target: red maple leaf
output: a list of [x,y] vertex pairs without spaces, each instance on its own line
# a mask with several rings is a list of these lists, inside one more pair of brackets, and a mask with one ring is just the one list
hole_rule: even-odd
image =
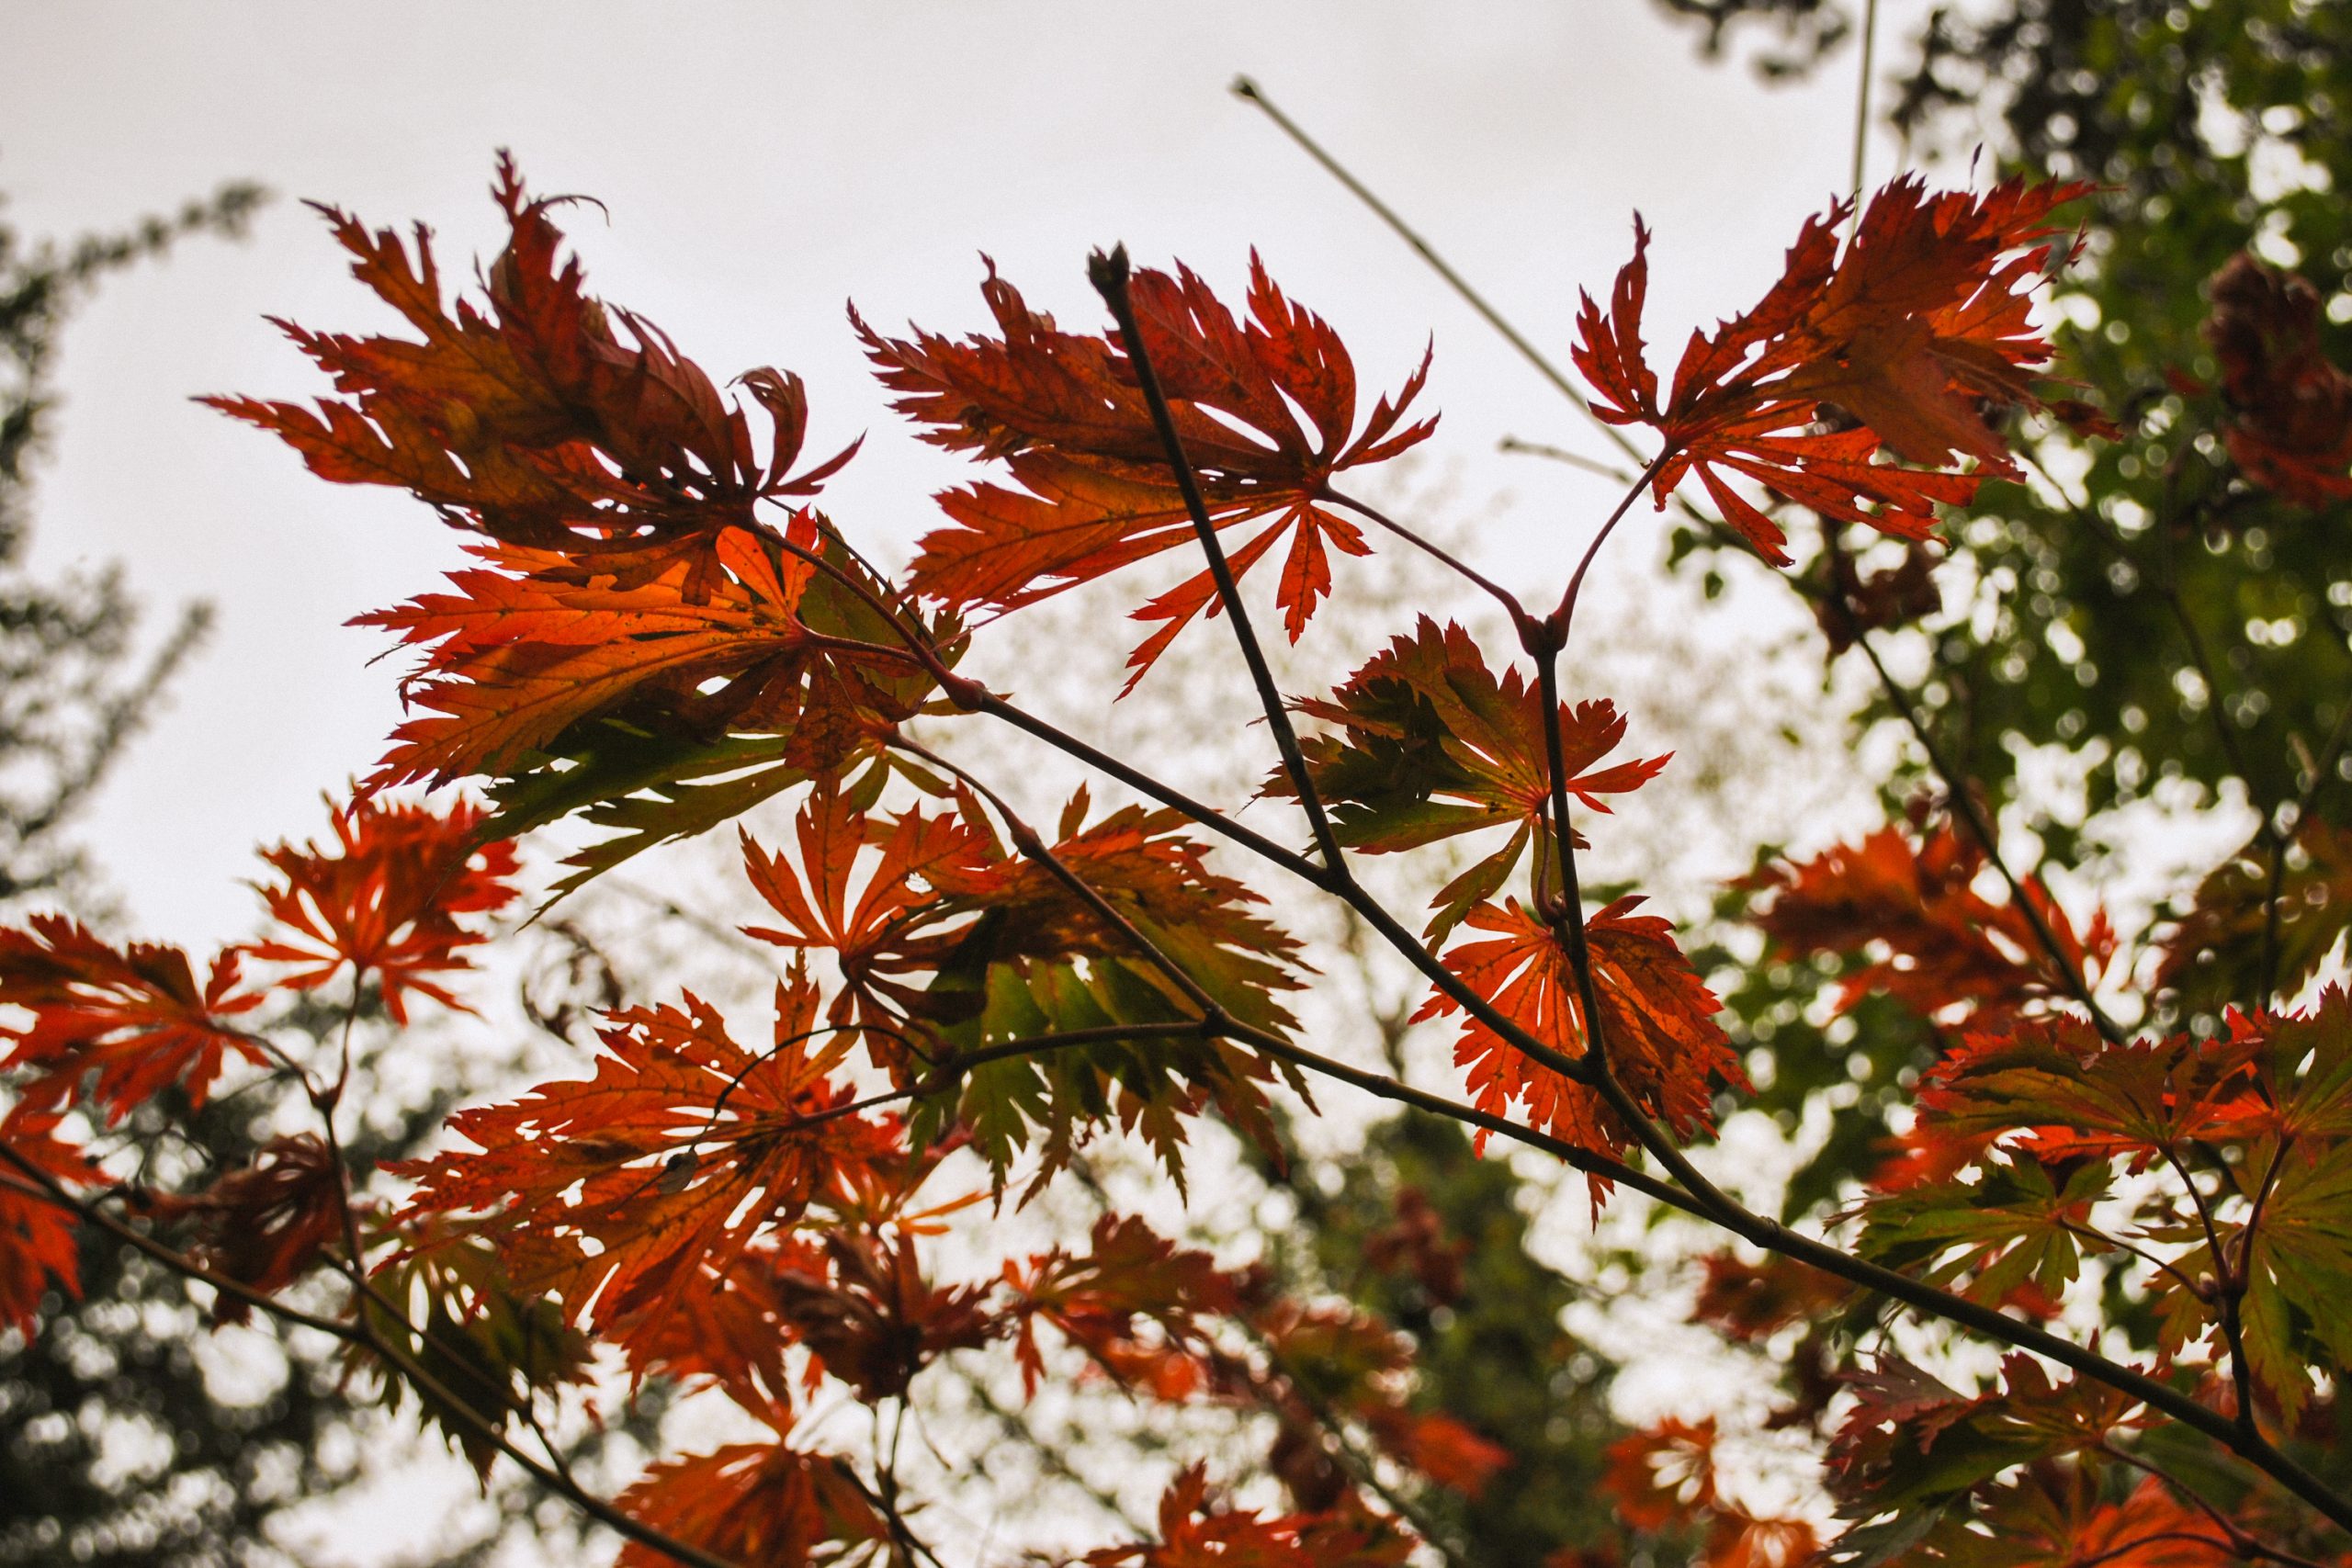
[[[165,1218],[193,1220],[197,1235],[187,1254],[203,1267],[264,1292],[277,1292],[303,1275],[342,1232],[345,1193],[329,1145],[314,1134],[271,1138],[246,1166],[223,1173],[200,1191],[188,1195],[144,1194],[139,1206]],[[244,1322],[252,1310],[244,1303],[223,1294],[214,1307],[214,1317],[222,1322]]]
[[[0,1162],[0,1326],[30,1337],[45,1296],[52,1288],[74,1299],[81,1294],[79,1217],[13,1165]],[[54,1135],[60,1114],[20,1103],[0,1119],[0,1145],[64,1184],[81,1187],[98,1179],[97,1168],[78,1147]]]
[[751,526],[758,502],[812,493],[856,448],[791,477],[806,432],[806,400],[798,377],[761,368],[737,378],[772,426],[763,456],[746,414],[648,321],[587,296],[579,262],[560,256],[563,238],[548,216],[558,201],[530,197],[510,156],[500,155],[494,194],[510,229],[508,244],[485,275],[485,304],[445,303],[427,230],[417,226],[413,258],[392,229],[371,231],[340,209],[317,206],[354,260],[353,274],[404,319],[423,340],[313,333],[286,321],[277,323],[334,379],[340,397],[307,406],[223,396],[204,401],[284,437],[322,479],[407,488],[452,524],[507,544],[562,552],[630,582],[687,561],[686,592],[696,599],[717,581],[708,552],[723,530]]
[[365,796],[331,809],[336,852],[284,843],[263,853],[284,880],[260,888],[278,931],[249,950],[257,957],[298,966],[279,983],[302,990],[325,986],[348,966],[356,976],[374,976],[394,1021],[406,1023],[405,995],[413,991],[464,1011],[464,1004],[435,977],[472,968],[458,950],[486,942],[488,933],[460,922],[460,917],[494,912],[512,901],[517,860],[512,842],[478,842],[487,812],[466,802],[443,809]]
[[[1104,1213],[1093,1226],[1090,1251],[1074,1255],[1061,1248],[1031,1258],[1024,1268],[1007,1261],[1003,1280],[1013,1294],[1014,1345],[1026,1394],[1034,1395],[1046,1370],[1035,1331],[1039,1320],[1051,1325],[1121,1384],[1146,1389],[1159,1400],[1182,1401],[1201,1390],[1206,1377],[1198,1351],[1206,1346],[1204,1317],[1236,1313],[1242,1303],[1238,1284],[1204,1252],[1177,1247],[1136,1216]],[[1156,1325],[1159,1337],[1147,1340],[1136,1332],[1141,1322]]]
[[883,1238],[866,1230],[836,1229],[822,1236],[820,1266],[813,1270],[779,1269],[772,1281],[783,1326],[794,1339],[817,1355],[827,1373],[849,1384],[859,1399],[871,1404],[903,1396],[917,1372],[944,1351],[978,1347],[997,1336],[1002,1321],[987,1307],[988,1285],[936,1286],[924,1277],[910,1234]]
[[1754,918],[1782,958],[1883,952],[1849,973],[1841,982],[1840,1008],[1882,990],[1928,1018],[1961,1010],[1978,1028],[1993,1028],[2030,1007],[2075,995],[2075,982],[2090,985],[2114,949],[2115,934],[2102,909],[2081,932],[2039,881],[2024,883],[2036,911],[2064,953],[2065,969],[2051,958],[2025,910],[2011,901],[1996,902],[1974,890],[1988,860],[1975,840],[1946,821],[1914,839],[1896,827],[1883,828],[1854,845],[1837,845],[1809,862],[1773,865],[1744,884],[1771,897]]
[[[1664,919],[1630,914],[1640,897],[1629,896],[1600,910],[1586,924],[1609,1066],[1615,1077],[1646,1113],[1683,1138],[1713,1127],[1712,1085],[1716,1079],[1745,1089],[1747,1079],[1726,1038],[1712,1020],[1721,1006],[1683,956]],[[1513,899],[1502,908],[1486,904],[1469,914],[1466,926],[1496,935],[1456,944],[1442,956],[1445,966],[1533,1037],[1573,1058],[1585,1055],[1589,1031],[1566,950],[1552,927]],[[1629,1145],[1633,1136],[1591,1089],[1529,1057],[1476,1019],[1466,1019],[1455,1051],[1456,1062],[1467,1067],[1475,1103],[1498,1115],[1521,1103],[1533,1124],[1582,1147],[1612,1154]],[[1452,998],[1436,991],[1415,1016],[1417,1021],[1460,1010]],[[1590,1180],[1596,1204],[1609,1187],[1597,1176]]]
[[775,1046],[757,1054],[733,1043],[718,1013],[689,992],[683,1007],[635,1008],[613,1014],[593,1079],[546,1083],[514,1103],[458,1111],[448,1126],[477,1147],[386,1168],[419,1184],[409,1212],[478,1214],[466,1230],[501,1236],[511,1277],[525,1291],[556,1290],[570,1323],[589,1315],[608,1328],[654,1317],[679,1293],[726,1273],[756,1237],[778,1224],[789,1224],[862,1168],[904,1176],[903,1134],[895,1120],[849,1112],[854,1091],[831,1078],[849,1047],[840,1041],[816,1045],[814,987],[798,979],[778,987]]
[[[1836,232],[1852,209],[1844,200],[1806,222],[1778,281],[1756,308],[1709,333],[1693,332],[1663,402],[1642,342],[1648,230],[1636,219],[1634,256],[1618,275],[1608,312],[1585,295],[1574,358],[1600,396],[1595,411],[1611,423],[1649,425],[1666,443],[1650,487],[1657,507],[1693,471],[1727,520],[1773,565],[1789,565],[1783,532],[1717,471],[1744,476],[1833,520],[1865,523],[1906,539],[1924,537],[1935,523],[1934,505],[1966,503],[1983,477],[2015,473],[2003,444],[1978,412],[1983,402],[2035,404],[2030,384],[2052,350],[2028,320],[2031,283],[2049,263],[2049,213],[2092,187],[2081,183],[2029,185],[2015,178],[1979,197],[1958,191],[1929,196],[1917,176],[1904,175],[1876,193],[1841,256]],[[1814,431],[1827,403],[1855,423],[1850,428]],[[1882,448],[1917,467],[1873,463]],[[1951,472],[1964,457],[1978,460],[1975,472]]]
[[259,1006],[263,994],[239,991],[239,950],[226,949],[213,960],[206,984],[199,986],[186,953],[172,945],[133,942],[116,949],[63,915],[37,915],[23,928],[0,929],[0,1001],[30,1012],[30,1023],[4,1032],[12,1047],[0,1066],[28,1070],[36,1076],[23,1089],[26,1101],[57,1108],[84,1092],[112,1124],[169,1084],[182,1087],[193,1109],[201,1107],[227,1056],[232,1054],[258,1066],[270,1061],[260,1042],[226,1021]]
[[[845,1560],[854,1550],[890,1541],[889,1524],[841,1460],[779,1442],[736,1444],[709,1454],[661,1461],[618,1497],[618,1506],[633,1518],[732,1563],[797,1565]],[[632,1542],[623,1548],[616,1568],[675,1568],[671,1554]]]
[[[911,576],[917,592],[954,607],[1008,611],[1194,540],[1195,533],[1132,367],[1116,338],[1071,335],[1027,305],[990,265],[982,288],[1002,336],[886,338],[851,316],[898,410],[927,426],[924,440],[1007,462],[1019,491],[982,482],[938,497],[954,526],[925,536]],[[1237,579],[1288,536],[1275,597],[1294,642],[1331,582],[1329,552],[1369,553],[1359,527],[1334,509],[1333,475],[1393,457],[1429,435],[1435,419],[1398,428],[1427,378],[1427,356],[1393,400],[1383,396],[1359,430],[1355,368],[1339,336],[1322,320],[1284,298],[1253,254],[1246,325],[1188,268],[1135,273],[1129,293],[1147,353],[1162,385],[1212,522],[1221,530],[1268,516],[1273,520],[1230,552]],[[1131,686],[1216,592],[1206,570],[1138,610],[1137,618],[1166,623],[1133,652]]]
[[2245,478],[2298,504],[2314,509],[2352,496],[2352,377],[2325,358],[2320,341],[2321,297],[2310,282],[2241,253],[2221,269],[2209,283],[2212,310],[2202,330],[2222,365],[2222,390],[2232,412],[2223,433],[2231,456]]

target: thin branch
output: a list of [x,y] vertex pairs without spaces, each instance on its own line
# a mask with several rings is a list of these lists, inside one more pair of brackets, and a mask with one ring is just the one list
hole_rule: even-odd
[[[1617,525],[1660,472],[1677,455],[1679,449],[1670,445],[1646,465],[1598,530],[1581,558],[1552,617],[1555,627],[1548,639],[1563,649],[1568,637],[1580,592],[1589,569]],[[1542,658],[1531,648],[1531,656]]]
[[1879,5],[1877,0],[1865,0],[1862,35],[1860,43],[1855,122],[1852,145],[1850,188],[1854,211],[1849,222],[1849,239],[1858,231],[1865,171]]
[[1552,444],[1531,441],[1507,434],[1498,442],[1498,450],[1507,454],[1537,456],[1623,485],[1629,483],[1634,477],[1631,470],[1617,465],[1591,458]]
[[2003,857],[1995,830],[1980,808],[1966,779],[1948,759],[1920,715],[1910,693],[1894,679],[1868,634],[1857,627],[1855,640],[1877,675],[1886,698],[1896,709],[1943,784],[1954,816],[1967,827],[2007,889],[2012,901],[2074,1000],[2084,1008],[2095,1028],[2109,1044],[2123,1045],[2127,1037],[2099,1004],[2021,880]]
[[1095,252],[1090,258],[1088,276],[1111,310],[1189,514],[1225,613],[1248,665],[1283,763],[1308,821],[1325,868],[1336,876],[1346,876],[1344,857],[1302,752],[1285,705],[1257,637],[1182,441],[1166,396],[1137,325],[1129,291],[1129,264],[1124,245],[1108,253]]
[[2216,1277],[2215,1303],[2229,1357],[2238,1427],[2248,1437],[2261,1441],[2254,1410],[2254,1385],[2249,1358],[2244,1343],[2241,1305],[2245,1291],[2245,1276],[2233,1266],[2219,1235],[2212,1210],[2187,1164],[2169,1145],[2163,1149],[2165,1159],[2186,1187],[2204,1235]]
[[1602,420],[1563,372],[1507,320],[1416,231],[1272,102],[1250,77],[1238,76],[1229,88],[1238,96],[1258,107],[1300,148],[1354,197],[1364,204],[1528,363],[1630,459],[1640,462],[1640,455],[1624,433]]

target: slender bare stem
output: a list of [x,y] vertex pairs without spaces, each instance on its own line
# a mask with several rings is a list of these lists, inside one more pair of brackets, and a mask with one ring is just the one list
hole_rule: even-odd
[[1260,109],[1297,146],[1368,208],[1556,390],[1580,411],[1607,438],[1629,457],[1639,462],[1639,454],[1623,432],[1601,420],[1566,376],[1461,275],[1400,216],[1269,99],[1251,77],[1237,76],[1229,90]]
[[1284,703],[1257,637],[1175,424],[1172,412],[1139,330],[1129,293],[1129,264],[1124,245],[1091,256],[1088,276],[1111,310],[1196,534],[1224,611],[1247,663],[1284,767],[1308,821],[1325,869],[1344,877],[1346,861],[1305,760]]
[[1858,231],[1864,178],[1873,81],[1874,53],[1879,8],[1878,0],[1865,0],[1862,35],[1860,42],[1855,120],[1852,143],[1850,188],[1854,212],[1849,223],[1849,239]]
[[2227,1348],[2239,1427],[2250,1438],[2261,1441],[2254,1413],[2254,1388],[2249,1360],[2243,1340],[2241,1304],[2245,1288],[2245,1280],[2233,1264],[2218,1233],[2212,1207],[2177,1151],[2167,1145],[2163,1151],[2166,1161],[2186,1188],[2206,1242],[2215,1275],[2214,1302]]

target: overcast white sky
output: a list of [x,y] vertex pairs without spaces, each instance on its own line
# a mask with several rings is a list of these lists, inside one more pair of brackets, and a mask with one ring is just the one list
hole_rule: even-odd
[[[874,434],[824,504],[849,530],[896,559],[933,514],[927,494],[961,473],[888,415],[842,321],[849,296],[880,324],[978,325],[978,251],[1066,320],[1095,320],[1081,265],[1089,247],[1124,238],[1145,262],[1178,255],[1230,287],[1255,243],[1288,289],[1342,330],[1369,387],[1393,386],[1434,332],[1440,453],[1518,501],[1476,551],[1506,581],[1550,579],[1609,490],[1555,466],[1493,455],[1505,431],[1605,455],[1600,440],[1360,209],[1225,87],[1246,71],[1410,217],[1562,360],[1577,286],[1601,288],[1628,252],[1634,208],[1654,226],[1653,344],[1753,301],[1796,227],[1847,180],[1854,77],[1850,50],[1812,85],[1765,90],[1745,70],[1697,61],[1692,38],[1636,0],[1487,0],[1475,6],[1378,3],[547,5],[205,6],[0,0],[0,186],[28,235],[102,228],[241,176],[281,193],[245,244],[204,243],[107,285],[65,339],[60,439],[41,478],[36,560],[45,568],[119,558],[152,606],[203,596],[220,609],[219,631],[112,784],[90,830],[148,931],[189,943],[244,933],[253,843],[319,829],[318,793],[369,768],[397,715],[394,662],[368,666],[382,639],[341,623],[430,586],[456,540],[405,496],[323,485],[277,444],[187,401],[202,391],[310,394],[318,382],[261,315],[341,328],[379,322],[300,197],[339,202],[373,222],[432,221],[455,274],[497,239],[486,186],[493,148],[511,145],[537,189],[594,194],[611,212],[570,214],[595,291],[646,313],[721,378],[762,363],[797,368],[811,382],[815,450]],[[1899,39],[1917,6],[1899,5],[1883,26]]]

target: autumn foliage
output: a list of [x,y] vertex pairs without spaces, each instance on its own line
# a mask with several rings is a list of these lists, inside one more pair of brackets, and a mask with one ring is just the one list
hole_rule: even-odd
[[[1391,1095],[1582,1172],[1593,1203],[1652,1202],[1736,1236],[1706,1267],[1694,1318],[1793,1370],[1778,1428],[1818,1438],[1828,1507],[1752,1508],[1715,1424],[1668,1420],[1609,1450],[1603,1528],[1551,1561],[1788,1568],[1811,1561],[2061,1564],[2342,1561],[2352,1509],[2289,1452],[2334,1433],[2352,1337],[2352,1003],[2339,988],[2290,1010],[2351,917],[2342,832],[2312,820],[2285,861],[2249,852],[2213,872],[2139,970],[2105,912],[2008,867],[1965,783],[1876,832],[1763,867],[1731,892],[1768,964],[1816,966],[1837,1012],[1899,1011],[1936,1044],[1903,1122],[1826,1224],[1790,1228],[1743,1209],[1688,1157],[1750,1093],[1748,1052],[1675,926],[1632,892],[1587,904],[1576,856],[1669,762],[1608,694],[1557,692],[1567,615],[1510,608],[1517,649],[1424,615],[1328,692],[1240,694],[1280,757],[1248,826],[1080,744],[957,671],[969,642],[1040,599],[1183,554],[1140,599],[1129,689],[1204,615],[1230,624],[1262,676],[1250,615],[1270,604],[1295,642],[1377,536],[1421,544],[1350,487],[1429,435],[1430,359],[1372,373],[1252,255],[1238,304],[1196,272],[1097,258],[1109,325],[1068,332],[988,267],[978,332],[852,330],[917,437],[980,464],[899,574],[816,502],[857,444],[807,462],[811,399],[796,375],[759,367],[720,385],[647,319],[593,297],[546,201],[503,160],[493,190],[510,236],[471,298],[449,295],[430,242],[321,208],[355,275],[403,324],[375,337],[279,324],[333,383],[317,402],[209,400],[288,444],[322,479],[405,490],[466,538],[474,564],[362,621],[408,650],[408,717],[320,843],[267,850],[258,936],[205,961],[42,915],[0,933],[0,999],[11,1008],[0,1148],[0,1322],[37,1334],[51,1294],[77,1290],[76,1234],[107,1225],[214,1289],[220,1318],[300,1312],[488,1467],[531,1461],[537,1410],[583,1409],[606,1362],[733,1404],[755,1436],[655,1462],[609,1503],[538,1471],[627,1535],[626,1563],[936,1562],[889,1442],[850,1446],[809,1413],[852,1403],[899,1422],[951,1357],[998,1348],[1026,1394],[1090,1381],[1144,1405],[1229,1411],[1258,1446],[1256,1476],[1178,1466],[1148,1537],[1088,1551],[1092,1565],[1396,1565],[1452,1551],[1418,1501],[1475,1499],[1514,1462],[1511,1432],[1479,1430],[1430,1401],[1400,1325],[1105,1208],[1085,1234],[960,1269],[944,1242],[963,1216],[1027,1205],[1124,1134],[1182,1192],[1191,1130],[1212,1118],[1280,1162],[1289,1122],[1345,1085]],[[1685,479],[1768,567],[1825,558],[1834,653],[1930,605],[1939,520],[2021,468],[2018,431],[2052,389],[2035,288],[2070,255],[2064,183],[1934,193],[1913,176],[1807,220],[1760,302],[1690,339],[1664,379],[1644,344],[1648,230],[1573,345],[1600,416],[1656,443],[1638,481],[1661,508]],[[526,916],[525,834],[571,818],[602,835],[571,854],[552,893],[778,801],[739,841],[776,977],[769,1008],[732,1019],[689,991],[613,1007],[566,1071],[450,1117],[438,1153],[372,1170],[346,1146],[350,1026],[462,1010],[476,957]],[[2214,288],[2228,446],[2247,482],[2309,502],[2347,492],[2346,377],[2318,355],[2309,289],[2249,260]],[[1420,977],[1417,1014],[1451,1032],[1453,1078],[1430,1090],[1333,1060],[1298,1022],[1315,969],[1276,888],[1342,901]],[[135,1106],[185,1120],[233,1080],[296,1084],[315,1123],[181,1190],[142,1186],[115,1130]],[[955,757],[957,727],[1003,721],[1079,759],[1098,781],[1038,827]],[[1868,1331],[1903,1315],[2006,1350],[1997,1375],[1957,1388]],[[1449,1303],[1472,1246],[1404,1204],[1379,1256]],[[1347,857],[1408,856],[1469,845],[1421,908],[1388,913]],[[1914,544],[1895,579],[1854,570],[1849,524]],[[338,1009],[345,1044],[288,1021]],[[1789,535],[1810,513],[1827,556]]]

